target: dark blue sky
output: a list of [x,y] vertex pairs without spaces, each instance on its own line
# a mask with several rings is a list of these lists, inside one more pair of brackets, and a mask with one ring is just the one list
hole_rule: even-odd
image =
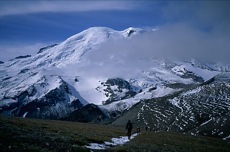
[[115,1],[85,1],[69,0],[71,1],[57,0],[50,1],[36,0],[31,1],[25,0],[18,1],[16,0],[0,0],[0,51],[1,55],[0,60],[5,61],[15,56],[29,54],[35,54],[39,48],[49,44],[58,43],[73,35],[93,26],[104,26],[112,28],[116,30],[123,30],[129,27],[155,27],[184,25],[191,27],[199,32],[214,33],[221,36],[225,39],[225,35],[229,32],[229,23],[230,13],[229,8],[230,6],[228,1],[213,2],[209,1],[183,1],[153,1],[149,0],[141,1],[134,1],[130,0],[122,1],[123,0]]
[[32,14],[24,15],[10,16],[6,19],[2,19],[0,23],[0,40],[24,40],[37,41],[62,40],[74,34],[93,26],[104,26],[116,29],[117,30],[123,30],[131,26],[145,27],[146,26],[155,26],[160,24],[161,22],[159,17],[151,12],[143,11],[113,11],[109,12],[103,11],[94,11],[92,12],[68,13],[46,13]]
[[[7,41],[11,40],[13,41],[18,40],[41,41],[59,41],[64,39],[74,34],[93,26],[103,26],[112,28],[118,30],[123,30],[131,26],[140,27],[144,27],[148,26],[153,27],[162,24],[162,18],[160,12],[159,7],[161,3],[157,4],[148,1],[137,4],[136,2],[134,8],[129,8],[129,7],[121,9],[117,8],[107,10],[102,8],[98,10],[93,9],[89,11],[87,10],[73,12],[73,11],[68,12],[68,10],[63,12],[49,12],[42,10],[38,12],[27,12],[20,14],[20,12],[18,13],[2,16],[0,18],[0,41],[4,40]],[[126,5],[132,4],[132,2],[124,1]],[[78,5],[77,1],[75,1],[74,5]],[[87,1],[89,5],[93,1]],[[97,1],[102,3],[106,1],[104,1]],[[17,5],[13,6],[17,8]],[[7,3],[7,1],[4,2]]]

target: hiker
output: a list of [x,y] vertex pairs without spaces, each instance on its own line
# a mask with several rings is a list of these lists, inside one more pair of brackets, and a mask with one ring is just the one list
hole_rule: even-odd
[[140,127],[138,127],[137,126],[136,131],[138,134],[142,131],[140,131]]
[[133,125],[132,124],[130,120],[129,120],[126,125],[126,127],[128,139],[130,139]]

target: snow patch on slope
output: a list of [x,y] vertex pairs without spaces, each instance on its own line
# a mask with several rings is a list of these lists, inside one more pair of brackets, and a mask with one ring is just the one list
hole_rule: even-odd
[[103,111],[104,108],[104,111],[123,111],[130,108],[134,105],[142,100],[147,99],[155,98],[160,97],[162,97],[168,94],[170,94],[178,90],[173,89],[163,86],[158,86],[156,90],[150,92],[149,89],[142,90],[144,91],[140,93],[139,93],[135,96],[131,98],[122,100],[115,102],[112,103],[107,105],[103,105],[99,106]]
[[201,76],[204,80],[205,81],[209,80],[210,79],[216,75],[220,74],[222,72],[218,71],[215,71],[211,70],[213,71],[206,69],[202,69],[198,67],[196,67],[189,63],[180,63],[180,65],[176,66],[174,69],[175,72],[176,70],[178,75],[179,73],[179,75],[183,73],[180,71],[184,71],[185,69],[192,72],[198,76]]
[[[130,141],[127,136],[122,136],[119,138],[114,138],[110,139],[112,140],[112,142],[108,142],[106,141],[102,144],[95,143],[91,143],[83,147],[85,147],[91,149],[97,149],[97,150],[109,148],[109,147],[118,145],[122,145],[129,141]],[[136,133],[132,135],[131,138],[131,139],[135,138],[138,134]]]

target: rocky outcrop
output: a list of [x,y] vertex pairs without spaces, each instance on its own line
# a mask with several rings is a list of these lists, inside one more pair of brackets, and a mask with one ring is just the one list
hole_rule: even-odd
[[104,121],[108,118],[107,117],[97,105],[91,104],[89,104],[85,106],[77,110],[76,110],[70,114],[70,115],[65,118],[63,118],[63,120],[74,121],[88,123],[88,122],[101,123],[106,122]]
[[14,59],[21,59],[31,57],[31,55],[25,55],[23,56],[19,56]]
[[121,100],[132,97],[137,94],[136,93],[136,92],[132,90],[132,88],[128,81],[125,80],[121,78],[112,78],[114,79],[109,79],[104,83],[101,84],[105,87],[107,87],[103,90],[105,93],[105,94],[108,98],[108,100],[104,101],[103,104],[107,104],[111,103],[115,101]]
[[36,53],[38,54],[43,52],[49,49],[50,48],[52,48],[58,45],[59,44],[53,44],[48,46],[38,49],[40,50]]

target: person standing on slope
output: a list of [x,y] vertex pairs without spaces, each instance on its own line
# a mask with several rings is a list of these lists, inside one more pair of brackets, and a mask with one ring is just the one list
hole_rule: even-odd
[[129,120],[126,125],[126,127],[128,139],[130,139],[133,125],[130,120]]

